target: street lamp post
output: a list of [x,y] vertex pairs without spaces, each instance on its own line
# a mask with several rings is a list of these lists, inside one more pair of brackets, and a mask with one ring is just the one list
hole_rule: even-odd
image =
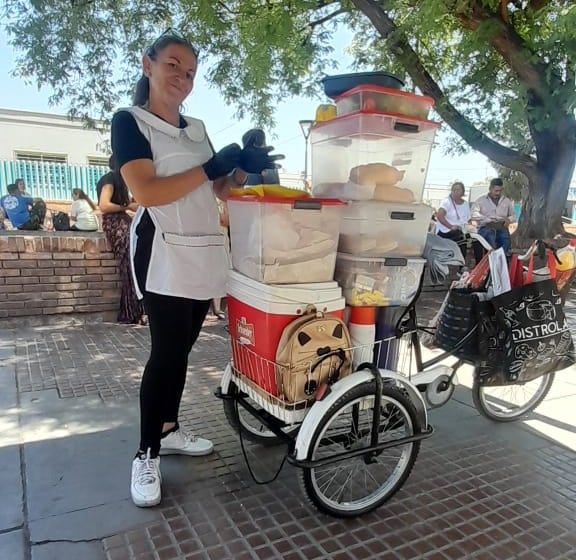
[[311,128],[314,123],[314,120],[300,120],[299,124],[305,139],[305,154],[304,175],[304,179],[306,183],[308,179],[308,147],[309,139]]

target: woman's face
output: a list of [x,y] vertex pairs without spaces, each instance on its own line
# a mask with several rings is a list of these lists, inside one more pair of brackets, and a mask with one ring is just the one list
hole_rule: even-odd
[[464,190],[461,184],[456,184],[452,186],[451,191],[453,197],[459,199],[463,197],[464,191]]
[[143,60],[144,74],[149,77],[150,87],[150,97],[178,108],[192,90],[197,68],[197,60],[195,56],[187,46],[179,44],[169,44],[159,51],[155,59],[145,56]]
[[73,193],[72,196],[73,200],[78,200],[79,196],[78,193]]

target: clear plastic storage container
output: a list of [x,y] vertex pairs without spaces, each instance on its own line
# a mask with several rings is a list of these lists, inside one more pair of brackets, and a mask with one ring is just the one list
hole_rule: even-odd
[[315,196],[353,200],[378,200],[390,202],[421,202],[432,147],[438,123],[405,117],[377,114],[356,113],[316,124],[311,130],[312,166],[312,176],[313,192]]
[[332,281],[333,277],[342,209],[345,204],[337,200],[275,198],[267,197],[231,197],[228,202],[233,269],[264,284],[295,284]]
[[353,306],[405,306],[409,304],[416,294],[425,265],[425,259],[417,258],[385,257],[381,258],[359,257],[338,253],[336,265],[335,278],[341,286],[347,304]]
[[355,112],[396,114],[421,119],[427,119],[430,109],[434,106],[434,101],[431,97],[413,94],[395,89],[368,85],[361,85],[346,92],[335,100],[338,116]]
[[406,257],[422,255],[433,211],[432,207],[422,204],[398,204],[374,201],[352,202],[344,210],[340,231],[339,252],[363,256],[397,255]]

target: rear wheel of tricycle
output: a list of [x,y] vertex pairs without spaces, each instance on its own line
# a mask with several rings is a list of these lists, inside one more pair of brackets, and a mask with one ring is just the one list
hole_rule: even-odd
[[[353,517],[367,513],[379,507],[400,489],[410,474],[421,446],[418,441],[388,448],[370,455],[363,454],[321,466],[302,469],[301,476],[305,492],[313,504],[322,512],[338,517]],[[330,458],[345,452],[370,447],[374,401],[375,382],[368,382],[354,387],[337,400],[322,418],[312,436],[307,459],[311,461]],[[384,385],[382,390],[381,415],[378,438],[378,444],[418,434],[422,429],[415,409],[408,397],[395,387]]]
[[481,414],[492,421],[503,422],[512,422],[535,409],[546,397],[553,383],[555,374],[550,372],[531,381],[512,385],[494,386],[480,386],[478,375],[474,376],[472,391],[474,405]]
[[[243,437],[252,442],[265,446],[274,446],[285,442],[273,432],[260,420],[246,410],[232,398],[223,399],[223,405],[225,417],[232,428]],[[299,425],[292,425],[282,428],[284,432],[290,435],[295,435],[299,429]],[[234,382],[230,382],[229,391],[230,396],[237,395],[239,391],[238,387]],[[254,402],[248,399],[249,403],[256,408],[263,414],[267,413]]]

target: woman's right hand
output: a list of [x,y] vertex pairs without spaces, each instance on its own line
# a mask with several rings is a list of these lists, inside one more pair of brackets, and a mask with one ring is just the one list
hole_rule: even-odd
[[234,143],[223,148],[212,156],[207,162],[202,165],[205,173],[209,180],[214,181],[214,180],[227,175],[232,172],[235,168],[240,167],[240,158],[242,150],[238,144]]
[[131,211],[135,212],[137,211],[139,206],[137,202],[134,201],[129,203],[126,208]]

